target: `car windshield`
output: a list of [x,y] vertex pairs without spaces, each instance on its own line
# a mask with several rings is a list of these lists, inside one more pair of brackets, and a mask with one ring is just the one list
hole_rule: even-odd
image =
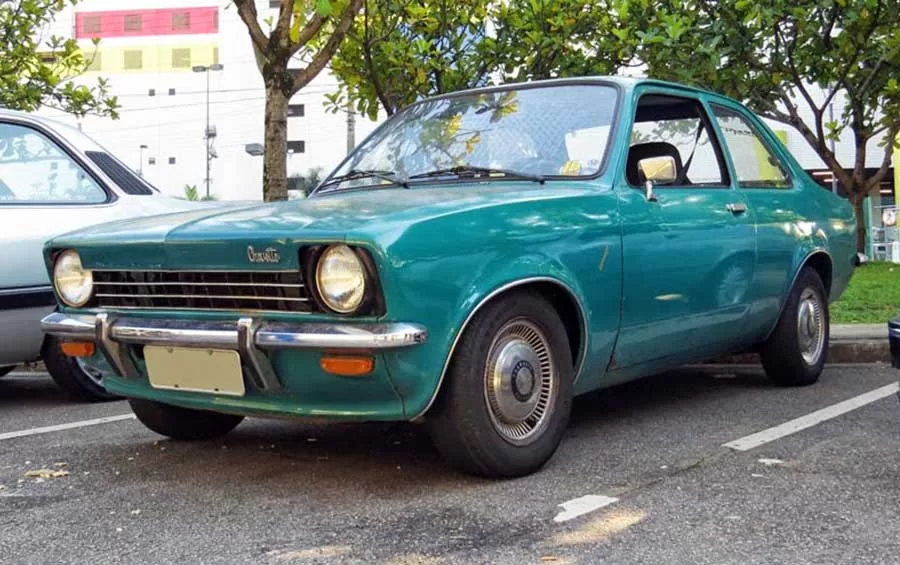
[[413,105],[393,117],[354,151],[352,155],[318,187],[323,192],[341,189],[397,185],[411,187],[418,183],[456,178],[526,179],[543,181],[548,178],[592,175],[599,172],[605,153],[617,98],[615,87],[595,83],[512,88],[457,95],[424,101]]

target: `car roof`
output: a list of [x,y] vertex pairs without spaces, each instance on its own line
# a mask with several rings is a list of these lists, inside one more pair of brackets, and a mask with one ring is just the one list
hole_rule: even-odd
[[632,90],[639,85],[650,85],[680,90],[697,94],[703,94],[729,100],[739,104],[740,102],[719,93],[694,86],[646,77],[640,77],[613,75],[592,75],[590,76],[557,78],[518,82],[512,82],[458,91],[426,98],[420,101],[432,100],[473,93],[487,93],[517,87],[533,87],[572,84],[592,84],[603,83],[616,85],[626,90]]
[[57,135],[64,138],[70,144],[82,152],[93,151],[109,152],[79,129],[63,122],[33,113],[12,110],[0,108],[0,120],[5,120],[12,121],[39,126],[45,129],[49,129]]

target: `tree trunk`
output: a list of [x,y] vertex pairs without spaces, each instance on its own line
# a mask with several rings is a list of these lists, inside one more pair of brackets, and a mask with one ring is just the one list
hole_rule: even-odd
[[857,226],[856,227],[857,251],[860,253],[866,253],[866,229],[864,208],[865,198],[865,194],[852,194],[851,201],[854,211]]
[[265,201],[287,200],[287,126],[288,98],[280,87],[269,85],[266,89],[265,122],[265,137],[263,175],[263,195]]

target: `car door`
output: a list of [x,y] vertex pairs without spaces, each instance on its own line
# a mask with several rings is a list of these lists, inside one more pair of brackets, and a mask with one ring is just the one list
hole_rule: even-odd
[[[753,212],[744,194],[732,184],[728,165],[706,108],[699,98],[676,90],[647,88],[636,90],[628,160],[622,164],[617,184],[623,228],[623,301],[622,318],[613,369],[668,359],[674,364],[714,356],[740,343],[746,314],[750,305],[750,287],[756,264],[756,237]],[[671,154],[678,164],[679,179],[670,185],[654,187],[652,199],[648,199],[636,163],[640,157]]]
[[20,362],[36,358],[42,342],[39,320],[44,313],[52,311],[55,303],[42,254],[43,244],[52,237],[107,218],[116,198],[47,132],[23,120],[0,120],[0,365]]

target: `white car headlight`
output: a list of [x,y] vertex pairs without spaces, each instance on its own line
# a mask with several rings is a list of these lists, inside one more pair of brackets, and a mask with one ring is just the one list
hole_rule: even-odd
[[330,246],[320,257],[316,269],[316,280],[318,292],[324,304],[337,313],[348,314],[356,311],[362,304],[365,297],[366,283],[365,268],[360,259],[352,249],[345,245]]
[[81,307],[90,300],[93,290],[93,280],[91,271],[83,269],[79,254],[73,250],[66,250],[57,257],[53,270],[54,286],[58,295],[65,304],[72,307]]

